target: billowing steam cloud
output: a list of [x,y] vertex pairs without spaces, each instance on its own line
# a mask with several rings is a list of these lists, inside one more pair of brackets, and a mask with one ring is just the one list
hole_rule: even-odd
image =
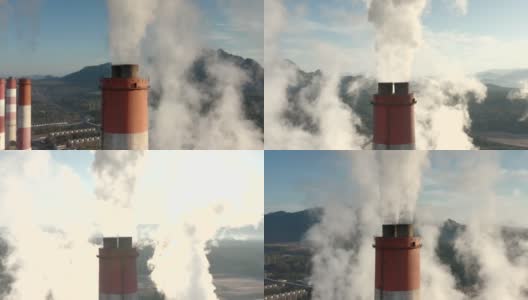
[[[154,255],[149,263],[152,270],[151,278],[166,299],[179,300],[187,299],[208,300],[217,299],[208,266],[206,244],[215,238],[219,229],[259,224],[263,216],[263,186],[261,154],[245,152],[204,152],[150,153],[113,151],[95,154],[91,174],[82,176],[92,176],[96,192],[86,187],[87,180],[68,167],[53,159],[49,153],[28,153],[5,156],[0,165],[0,219],[7,233],[2,235],[12,247],[5,267],[14,278],[7,296],[7,300],[36,299],[67,300],[71,299],[92,300],[98,297],[98,269],[96,236],[131,236],[140,243],[155,246]],[[147,240],[138,240],[137,227],[141,224],[158,224],[157,228],[150,232]]]
[[3,39],[3,44],[7,43],[7,37],[4,36],[10,25],[16,30],[17,36],[23,50],[35,50],[37,46],[39,33],[40,33],[40,12],[42,4],[45,0],[0,0],[0,35]]
[[524,80],[520,82],[520,88],[517,89],[512,91],[508,94],[508,99],[513,100],[527,100],[528,98],[528,80]]
[[[279,52],[280,34],[286,27],[288,16],[282,0],[265,1],[265,30],[264,34],[265,44],[265,83],[266,87],[265,100],[265,136],[266,148],[271,149],[342,149],[361,148],[367,140],[356,131],[361,122],[352,109],[342,102],[339,96],[339,84],[342,71],[338,65],[330,66],[331,72],[325,75],[321,74],[316,75],[308,86],[302,88],[298,95],[297,103],[289,102],[290,95],[289,86],[303,86],[296,67],[282,59]],[[325,48],[317,50],[327,52]]]
[[[325,58],[330,57],[334,60],[344,60],[340,50],[327,45],[321,45],[321,40],[313,44],[318,59],[324,62],[324,72],[301,75],[295,66],[283,60],[280,49],[281,33],[287,31],[288,12],[282,0],[274,0],[265,2],[265,33],[266,99],[265,114],[266,122],[265,139],[267,148],[308,149],[356,149],[370,147],[369,138],[365,135],[364,126],[358,116],[360,111],[355,108],[356,103],[343,103],[341,87],[341,75],[355,70],[344,70],[327,62]],[[428,4],[426,0],[399,1],[395,0],[364,0],[368,10],[368,21],[373,27],[375,34],[376,80],[393,82],[412,81],[412,89],[415,93],[418,103],[415,107],[416,115],[416,143],[418,149],[474,149],[471,137],[467,133],[471,125],[468,110],[468,103],[472,100],[482,101],[486,94],[486,87],[476,79],[450,72],[443,72],[446,75],[416,79],[412,73],[415,56],[422,47],[433,47],[424,37],[424,31],[421,19]],[[348,94],[349,98],[356,99],[365,91],[372,93],[373,80],[358,79],[352,85],[353,89]]]
[[[528,80],[524,80],[520,82],[520,87],[517,89],[510,91],[508,95],[507,96],[508,99],[514,101],[527,101],[528,99]],[[528,111],[526,111],[518,120],[522,122],[527,120],[528,118]]]
[[[440,228],[430,215],[415,208],[421,188],[421,181],[430,160],[426,152],[374,153],[357,152],[350,155],[352,163],[351,169],[352,183],[356,187],[353,200],[327,202],[320,222],[311,229],[307,238],[316,251],[312,259],[313,267],[311,276],[315,299],[374,299],[374,261],[373,236],[379,236],[382,223],[402,223],[411,222],[416,224],[423,242],[421,250],[421,293],[423,299],[440,300],[486,299],[525,299],[528,285],[528,248],[525,240],[515,238],[506,246],[501,226],[511,224],[511,220],[499,219],[497,208],[503,200],[495,193],[497,185],[502,173],[497,153],[455,153],[452,157],[453,168],[445,168],[450,172],[434,179],[443,181],[457,194],[456,207],[469,208],[467,226],[454,242],[455,257],[450,258],[459,262],[464,270],[476,270],[477,285],[463,291],[457,289],[457,280],[449,267],[440,261],[437,250]],[[403,177],[394,174],[397,170],[401,170]],[[512,253],[512,242],[517,250]],[[444,153],[448,157],[452,154]]]
[[422,34],[423,28],[421,21],[421,17],[427,4],[427,0],[393,0],[389,1],[381,0],[372,0],[368,2],[368,19],[374,26],[376,34],[377,70],[377,79],[382,82],[408,82],[411,78],[411,72],[416,50],[421,44],[423,40]]
[[466,15],[468,10],[469,0],[454,0],[454,5],[455,7],[462,15]]
[[141,62],[151,80],[153,94],[158,101],[156,108],[152,111],[151,144],[154,148],[171,149],[262,149],[262,132],[244,115],[242,90],[248,79],[248,75],[241,68],[220,58],[219,54],[210,55],[203,61],[205,76],[211,80],[206,83],[209,88],[213,87],[210,93],[203,92],[206,88],[198,85],[198,81],[190,75],[198,59],[206,53],[202,39],[203,33],[201,26],[202,17],[195,1],[185,0],[122,1],[118,0],[108,0],[108,7],[110,11],[110,29],[111,45],[114,62]]
[[[472,141],[467,132],[471,126],[468,110],[468,102],[472,99],[482,101],[486,95],[486,87],[476,79],[463,76],[456,76],[451,72],[446,78],[440,77],[419,79],[414,89],[419,103],[416,107],[416,141],[418,149],[470,149],[474,148]],[[372,0],[367,2],[369,9],[369,20],[374,26],[376,34],[377,80],[383,82],[398,82],[411,80],[412,68],[417,49],[424,44],[423,29],[421,18],[427,5],[427,0],[397,1]],[[468,1],[455,1],[457,6],[465,13]]]
[[[308,239],[315,248],[315,254],[312,260],[313,268],[311,280],[314,286],[314,299],[374,299],[373,281],[374,275],[374,253],[372,247],[372,236],[380,235],[381,223],[413,222],[416,203],[421,185],[421,174],[428,165],[427,152],[379,152],[375,153],[363,152],[354,153],[350,155],[352,162],[352,170],[357,188],[356,199],[351,202],[332,202],[327,205],[320,224],[311,229]],[[361,203],[356,205],[351,203]]]
[[18,36],[20,40],[24,45],[28,45],[32,50],[36,49],[37,45],[38,36],[40,31],[40,11],[43,0],[15,0],[14,3],[14,11],[16,18],[15,17],[17,27],[16,28]]

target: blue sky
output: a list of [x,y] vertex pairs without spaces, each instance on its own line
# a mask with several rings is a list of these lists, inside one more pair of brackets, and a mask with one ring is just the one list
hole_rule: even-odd
[[[425,73],[432,60],[445,59],[468,74],[489,69],[516,68],[528,68],[528,59],[523,55],[528,49],[528,37],[525,33],[528,23],[526,16],[528,9],[528,1],[520,0],[468,0],[467,14],[463,15],[454,7],[454,0],[429,0],[429,4],[423,17],[425,43],[433,48],[424,47],[417,53],[416,68],[418,73]],[[315,49],[322,46],[334,47],[340,55],[346,56],[349,61],[341,60],[348,65],[352,73],[372,73],[374,45],[372,27],[368,24],[366,8],[362,0],[329,0],[323,1],[307,0],[305,1],[286,1],[289,14],[287,27],[283,33],[281,44],[282,55],[294,61],[304,69],[311,70],[324,67],[329,63],[319,55],[304,49]]]
[[[361,155],[361,152],[317,151],[265,151],[265,207],[266,213],[282,210],[287,211],[296,211],[308,208],[323,206],[329,200],[344,201],[348,203],[355,203],[354,196],[357,192],[355,184],[358,180],[352,174],[353,164],[348,156]],[[499,178],[491,188],[495,192],[499,205],[507,211],[501,211],[502,215],[516,219],[515,213],[527,212],[528,206],[528,187],[526,183],[528,179],[528,153],[521,151],[498,151],[494,152],[456,151],[429,151],[430,167],[424,173],[422,177],[422,186],[417,206],[429,207],[443,216],[463,218],[468,211],[466,205],[475,202],[463,200],[473,195],[460,193],[460,184],[462,180],[462,166],[476,157],[484,161],[497,161],[499,168]],[[481,171],[475,171],[477,178],[481,176],[494,176]]]
[[[0,76],[13,75],[17,76],[30,75],[63,75],[77,70],[85,66],[103,63],[110,61],[110,54],[108,46],[107,13],[106,0],[40,0],[41,4],[40,10],[29,18],[15,18],[15,0],[10,0],[10,10],[8,14],[7,23],[2,23],[2,12],[0,12],[0,58]],[[249,0],[250,5],[239,5],[239,0],[193,0],[200,8],[208,35],[206,39],[208,44],[211,48],[223,48],[235,54],[256,59],[262,61],[262,42],[252,34],[245,30],[241,24],[247,18],[252,19],[258,9],[260,0]],[[32,21],[37,27],[36,31],[31,30]],[[0,7],[3,12],[5,21],[6,7]],[[30,38],[35,31],[35,38]],[[233,14],[238,17],[232,19]]]

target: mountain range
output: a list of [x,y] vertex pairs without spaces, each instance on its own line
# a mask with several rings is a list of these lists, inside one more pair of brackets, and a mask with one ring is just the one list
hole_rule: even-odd
[[[67,118],[79,120],[88,115],[97,120],[99,115],[100,97],[99,82],[101,78],[111,77],[111,63],[106,63],[101,65],[89,66],[62,77],[46,76],[33,76],[33,90],[34,120],[39,123],[63,121]],[[246,118],[253,121],[262,130],[264,123],[264,71],[258,62],[228,53],[221,49],[217,50],[208,50],[203,51],[196,59],[186,74],[189,83],[197,87],[206,96],[213,100],[203,100],[204,106],[214,105],[215,86],[217,82],[207,71],[206,66],[208,62],[228,62],[236,66],[246,74],[247,80],[242,86],[243,108]],[[156,107],[159,102],[159,91],[151,90],[150,105]],[[201,110],[207,113],[207,106]]]

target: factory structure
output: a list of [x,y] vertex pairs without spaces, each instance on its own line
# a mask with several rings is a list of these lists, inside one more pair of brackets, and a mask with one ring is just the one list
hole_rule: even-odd
[[112,77],[100,79],[101,101],[101,113],[100,124],[96,124],[87,119],[79,122],[42,122],[32,125],[32,81],[26,78],[17,79],[13,78],[6,79],[0,79],[0,150],[17,150],[46,149],[50,150],[77,149],[128,150],[149,150],[149,124],[148,107],[149,79],[139,78],[139,66],[132,64],[127,65],[112,65]]
[[376,237],[374,246],[375,250],[375,300],[420,300],[420,254],[421,242],[419,237],[414,236],[414,227],[409,224],[390,224],[382,226],[382,237]]
[[131,237],[109,237],[103,239],[103,247],[99,249],[99,300],[112,300],[116,299],[127,300],[138,300],[138,279],[136,263],[138,255],[138,251],[133,245]]
[[302,284],[297,283],[289,282],[285,280],[277,280],[266,278],[264,282],[264,300],[308,300],[312,299],[312,287]]
[[414,106],[416,103],[414,96],[409,90],[409,82],[403,82],[401,83],[378,83],[378,92],[373,98],[373,131],[374,135],[373,142],[373,150],[415,150]]

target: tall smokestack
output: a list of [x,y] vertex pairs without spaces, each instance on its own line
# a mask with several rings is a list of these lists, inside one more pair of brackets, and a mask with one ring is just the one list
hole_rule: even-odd
[[5,114],[5,122],[6,126],[5,130],[6,134],[5,139],[5,149],[12,149],[16,146],[16,142],[17,138],[16,136],[17,130],[17,114],[16,116],[17,108],[17,86],[16,79],[10,77],[7,81],[6,93]]
[[6,83],[5,79],[0,79],[0,150],[4,150],[5,148],[5,91]]
[[24,79],[19,79],[19,92],[17,112],[17,150],[31,150],[31,105],[32,101],[31,88],[31,80],[23,78]]
[[406,300],[420,300],[420,255],[419,250],[421,247],[420,239],[414,236],[413,226],[409,224],[391,224],[389,225],[383,225],[383,236],[375,238],[376,259],[375,262],[375,300],[389,300],[393,299]]
[[415,102],[414,95],[409,92],[409,83],[378,83],[378,94],[375,95],[372,103],[374,107],[374,136],[373,149],[378,150],[415,150],[414,107]]
[[102,98],[102,147],[106,150],[148,150],[148,99],[149,81],[138,77],[139,69],[139,65],[112,65],[112,78],[105,78],[101,80]]
[[116,299],[127,300],[138,300],[137,289],[137,274],[136,261],[138,256],[138,252],[132,245],[132,237],[119,237],[103,238],[103,248],[99,248],[99,300],[112,300]]

